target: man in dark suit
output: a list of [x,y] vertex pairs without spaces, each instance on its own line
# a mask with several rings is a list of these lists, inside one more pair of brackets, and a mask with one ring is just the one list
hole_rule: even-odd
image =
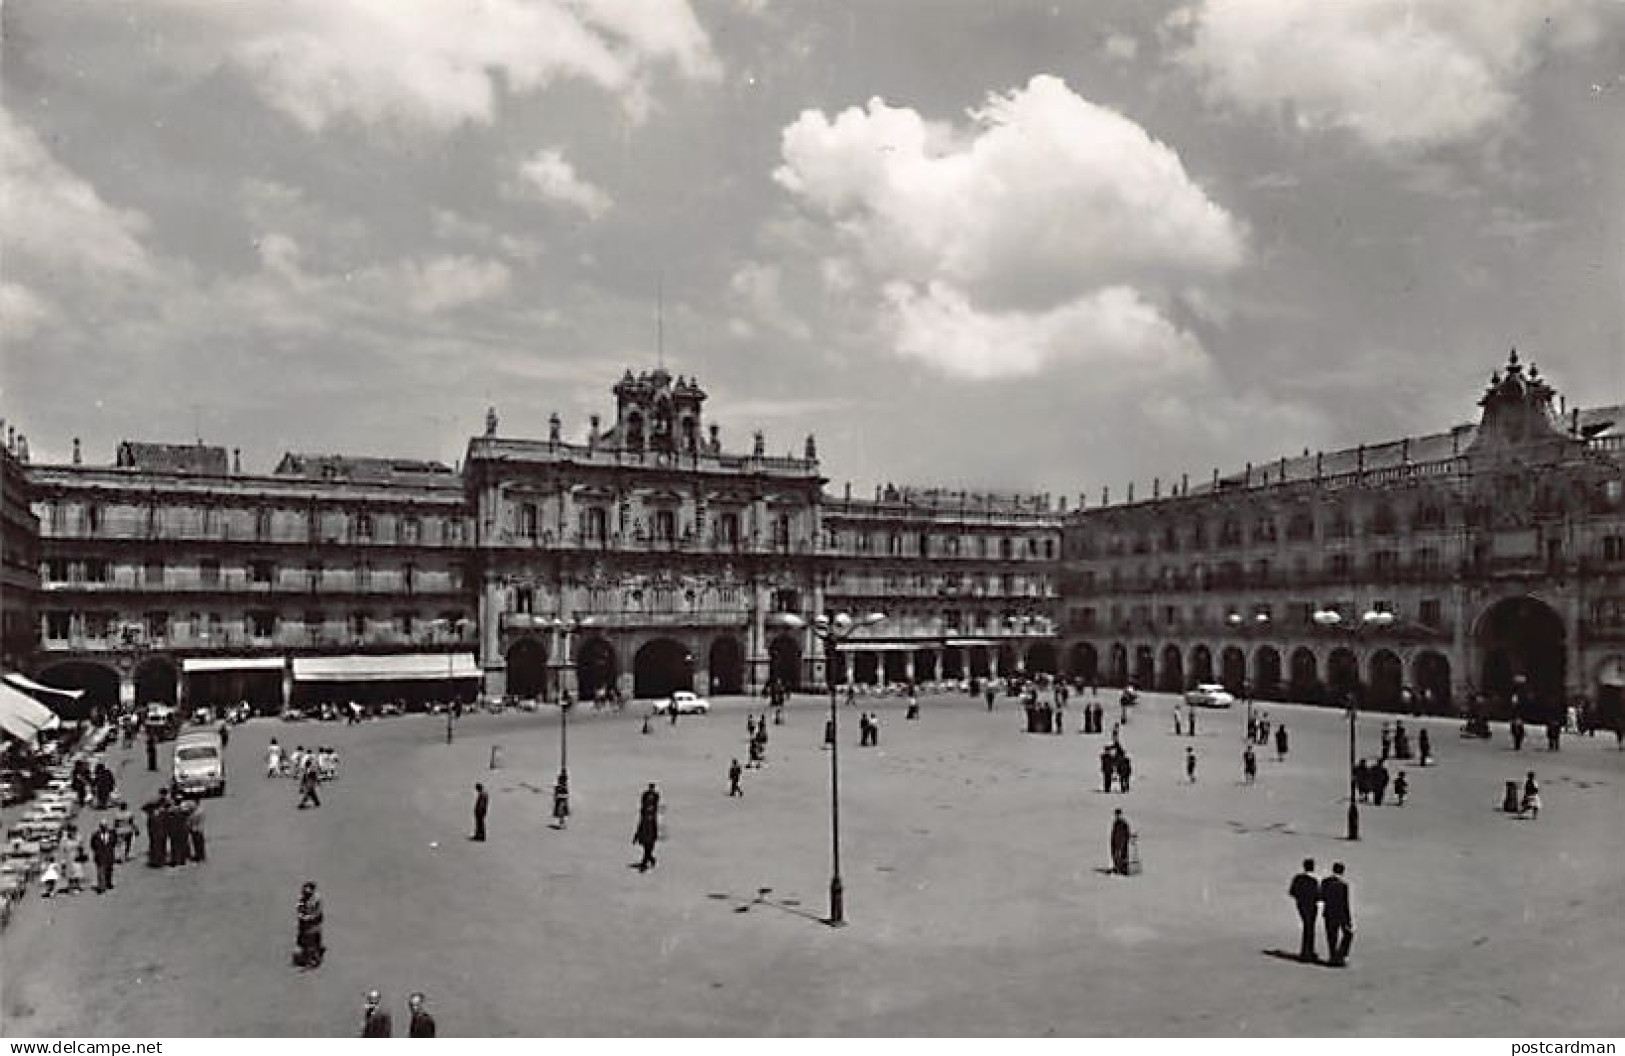
[[1332,874],[1321,883],[1320,897],[1324,907],[1324,922],[1329,947],[1328,958],[1331,965],[1340,967],[1345,966],[1352,941],[1353,930],[1348,885],[1343,877],[1344,863],[1336,862],[1332,868]]
[[1129,875],[1129,850],[1132,833],[1129,824],[1123,816],[1121,809],[1116,809],[1110,835],[1110,847],[1114,873],[1121,875]]
[[424,1009],[425,996],[420,992],[409,995],[408,1006],[410,1015],[409,1026],[409,1038],[432,1038],[437,1036],[437,1027],[434,1017]]
[[482,783],[476,783],[476,797],[473,809],[474,817],[474,833],[472,837],[474,841],[482,842],[486,841],[486,818],[488,810],[489,799],[487,791]]
[[1289,887],[1289,895],[1296,905],[1302,926],[1302,933],[1299,959],[1306,962],[1318,961],[1316,950],[1315,927],[1320,895],[1320,884],[1314,875],[1315,863],[1313,859],[1304,859],[1302,872],[1294,877]]
[[388,1038],[392,1036],[392,1019],[388,1012],[381,1007],[381,995],[374,989],[366,995],[363,1024],[360,1036],[364,1038]]
[[99,820],[97,831],[91,836],[89,843],[91,854],[95,864],[97,876],[95,890],[99,893],[112,889],[114,868],[118,838],[112,829],[108,819]]

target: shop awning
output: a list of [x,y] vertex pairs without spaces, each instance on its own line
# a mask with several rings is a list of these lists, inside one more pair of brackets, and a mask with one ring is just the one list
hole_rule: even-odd
[[282,670],[285,666],[285,660],[280,657],[209,657],[184,659],[182,663],[182,671],[187,674],[227,671],[262,670]]
[[967,639],[949,639],[944,643],[950,647],[966,648],[969,647],[992,647],[999,643],[989,639]]
[[84,689],[64,689],[43,685],[19,673],[9,673],[4,676],[4,681],[14,687],[37,698],[64,704],[74,704],[84,695]]
[[937,639],[916,642],[876,641],[855,640],[843,642],[838,647],[840,652],[911,652],[917,650],[935,648],[941,644]]
[[56,715],[47,707],[10,685],[0,684],[0,730],[19,740],[32,742],[41,731],[54,728],[61,723]]
[[357,655],[297,658],[293,660],[294,680],[300,682],[361,682],[416,681],[480,678],[482,673],[472,653],[430,654]]

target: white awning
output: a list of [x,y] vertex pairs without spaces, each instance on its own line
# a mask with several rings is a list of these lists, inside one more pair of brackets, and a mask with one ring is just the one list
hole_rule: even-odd
[[945,644],[950,647],[957,647],[961,648],[970,647],[991,647],[998,644],[992,640],[986,639],[948,639]]
[[9,685],[0,685],[0,729],[19,740],[32,741],[40,731],[54,728],[60,724],[60,720],[49,708]]
[[341,681],[369,682],[462,679],[478,679],[482,673],[472,653],[430,653],[426,654],[365,655],[294,658],[293,663],[294,680],[302,682]]
[[74,702],[84,695],[84,689],[64,689],[43,685],[19,673],[9,673],[4,676],[5,682],[28,693],[59,699],[68,703]]
[[853,640],[840,643],[838,648],[840,652],[910,652],[921,649],[937,648],[940,644],[939,640],[931,639],[915,643],[907,642],[885,641],[874,642],[861,640]]
[[286,666],[282,657],[207,657],[183,659],[182,664],[182,671],[187,674],[223,671],[263,670],[281,670]]

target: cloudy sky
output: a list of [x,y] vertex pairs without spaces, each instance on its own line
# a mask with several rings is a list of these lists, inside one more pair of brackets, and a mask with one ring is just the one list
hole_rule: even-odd
[[36,460],[65,459],[75,435],[99,461],[124,437],[241,446],[246,469],[267,470],[284,449],[456,459],[493,404],[507,436],[544,436],[552,410],[579,436],[623,369],[654,366],[660,290],[668,368],[700,377],[727,445],[741,450],[756,427],[783,453],[814,430],[831,480],[1037,487],[1070,494],[1326,447],[1437,429],[1470,418],[1482,381],[1516,343],[1573,402],[1625,400],[1625,3],[1554,0],[1099,0],[1079,3],[712,0],[144,0],[140,3],[5,0],[0,115],[0,413],[28,433]]

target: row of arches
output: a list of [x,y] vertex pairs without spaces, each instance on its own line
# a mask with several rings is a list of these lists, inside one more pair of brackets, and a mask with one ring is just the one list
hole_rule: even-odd
[[1185,650],[1172,642],[1157,650],[1154,646],[1113,643],[1103,658],[1092,643],[1077,642],[1068,653],[1066,674],[1087,682],[1134,686],[1168,692],[1181,692],[1199,683],[1220,683],[1237,696],[1247,693],[1260,699],[1341,700],[1347,693],[1356,693],[1371,707],[1396,707],[1406,686],[1438,711],[1451,706],[1451,669],[1448,657],[1431,649],[1414,655],[1407,673],[1405,662],[1393,650],[1375,649],[1363,663],[1352,648],[1334,647],[1323,658],[1309,647],[1298,647],[1285,655],[1273,645],[1258,646],[1250,655],[1238,646],[1227,646],[1216,654],[1209,646],[1200,644]]

